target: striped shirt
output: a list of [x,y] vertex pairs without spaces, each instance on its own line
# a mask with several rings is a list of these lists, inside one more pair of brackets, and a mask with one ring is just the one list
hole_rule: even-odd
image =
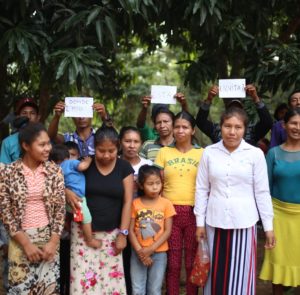
[[44,188],[45,184],[45,175],[43,170],[43,166],[41,164],[34,172],[23,163],[23,172],[27,183],[28,193],[26,201],[26,204],[24,216],[22,223],[22,229],[37,228],[42,227],[48,225],[49,221],[44,202],[43,197]]

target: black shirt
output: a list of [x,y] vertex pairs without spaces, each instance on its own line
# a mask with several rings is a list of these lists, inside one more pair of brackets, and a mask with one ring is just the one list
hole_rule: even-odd
[[123,203],[124,192],[123,179],[132,173],[133,173],[133,169],[128,162],[118,158],[114,168],[108,175],[102,175],[97,168],[94,159],[90,166],[85,172],[86,180],[86,194],[87,204],[92,216],[92,229],[95,231],[109,231],[119,227],[120,226]]

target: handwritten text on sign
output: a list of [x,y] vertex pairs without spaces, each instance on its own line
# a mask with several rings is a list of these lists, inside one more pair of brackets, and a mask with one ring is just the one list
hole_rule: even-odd
[[219,97],[224,98],[244,98],[246,97],[245,86],[245,79],[220,79],[219,82]]
[[176,104],[176,100],[174,97],[177,91],[177,87],[175,86],[168,86],[156,85],[152,85],[151,88],[151,103],[170,104]]
[[75,117],[88,118],[92,118],[93,116],[93,98],[91,97],[66,97],[65,100],[65,117]]

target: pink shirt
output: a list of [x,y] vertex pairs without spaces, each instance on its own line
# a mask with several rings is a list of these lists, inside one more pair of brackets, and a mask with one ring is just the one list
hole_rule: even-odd
[[41,164],[34,172],[23,163],[23,171],[27,184],[28,194],[26,200],[26,205],[23,222],[22,223],[22,229],[37,228],[42,227],[48,225],[49,221],[44,202],[43,197],[44,188],[45,182],[45,175]]

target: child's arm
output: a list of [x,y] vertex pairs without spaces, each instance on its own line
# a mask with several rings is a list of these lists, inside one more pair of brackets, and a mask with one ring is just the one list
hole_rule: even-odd
[[153,262],[151,258],[143,255],[141,255],[141,251],[143,248],[138,241],[134,230],[135,224],[135,218],[131,218],[131,220],[129,228],[129,239],[132,246],[139,257],[139,258],[144,265],[146,266],[150,266],[152,263]]
[[166,218],[164,222],[164,231],[162,234],[151,246],[143,248],[139,251],[145,256],[148,257],[154,253],[156,249],[160,246],[169,238],[171,234],[172,224],[173,220],[172,217],[168,217],[170,218]]
[[142,248],[142,247],[139,243],[136,236],[134,228],[135,226],[135,218],[131,218],[129,229],[129,239],[132,246],[134,250],[138,253]]
[[86,157],[85,157],[82,159],[77,167],[77,170],[80,172],[82,172],[88,169],[92,161],[92,158],[88,156]]

